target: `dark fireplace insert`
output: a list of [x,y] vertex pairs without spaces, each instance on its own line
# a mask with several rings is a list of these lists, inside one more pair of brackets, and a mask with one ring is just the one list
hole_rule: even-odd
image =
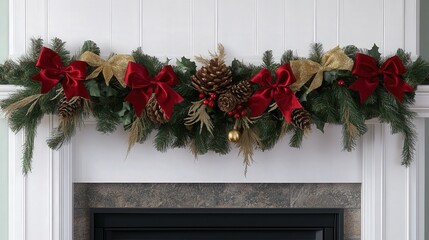
[[119,208],[112,209],[100,208],[94,208],[90,210],[91,232],[91,240],[343,240],[343,209],[234,209],[230,208],[224,209],[207,208],[195,209],[161,209],[157,208],[145,209]]

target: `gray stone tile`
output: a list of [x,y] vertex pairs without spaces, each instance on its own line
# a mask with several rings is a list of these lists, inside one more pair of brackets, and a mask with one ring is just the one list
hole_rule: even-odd
[[344,214],[344,235],[345,239],[353,239],[355,240],[360,239],[361,233],[361,210],[359,209],[345,209]]
[[360,184],[291,184],[291,189],[290,193],[291,199],[291,207],[296,208],[360,208],[361,199],[360,195],[361,189]]
[[126,184],[92,184],[76,183],[74,187],[74,239],[83,240],[89,239],[89,208],[155,208],[159,207],[172,208],[284,208],[292,207],[299,208],[317,208],[332,207],[345,208],[345,240],[360,240],[360,184],[264,184],[218,183],[214,184],[194,183],[170,183],[142,184],[138,183]]
[[89,214],[89,210],[87,209],[76,209],[75,207],[73,214],[73,240],[89,240],[90,238],[90,233]]
[[221,193],[220,194],[218,202],[219,203],[218,207],[222,207],[227,208],[227,207],[246,208],[288,208],[290,205],[290,184],[225,184]]
[[74,185],[73,183],[73,200],[74,208],[87,208],[88,206],[88,193],[87,195],[88,184],[75,183]]
[[94,207],[98,208],[105,207],[120,207],[124,208],[141,207],[170,207],[183,208],[188,207],[192,208],[199,207],[290,207],[289,184],[92,184],[86,188],[88,207]]

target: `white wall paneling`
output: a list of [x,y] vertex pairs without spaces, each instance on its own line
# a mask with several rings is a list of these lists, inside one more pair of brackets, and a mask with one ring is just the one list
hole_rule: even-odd
[[[340,152],[340,128],[329,126],[324,137],[316,129],[304,143],[302,150],[286,148],[287,138],[271,151],[255,153],[255,162],[249,169],[247,179],[243,175],[243,166],[236,150],[223,158],[211,153],[194,161],[191,154],[185,150],[173,150],[162,154],[155,152],[150,143],[136,145],[126,160],[126,133],[119,130],[108,137],[95,132],[93,122],[88,122],[83,130],[78,132],[74,142],[57,152],[46,149],[45,140],[55,123],[53,117],[45,117],[41,125],[36,146],[33,172],[27,177],[22,177],[20,161],[23,134],[9,134],[11,147],[9,156],[10,192],[10,239],[17,240],[50,239],[71,239],[72,182],[155,182],[362,182],[362,240],[423,240],[423,218],[420,213],[424,204],[421,194],[423,188],[424,141],[417,146],[416,161],[408,168],[399,165],[400,135],[391,136],[388,127],[370,121],[369,130],[353,153]],[[162,57],[176,58],[184,55],[188,57],[201,54],[207,56],[207,51],[214,51],[219,41],[226,47],[228,61],[235,57],[246,62],[259,62],[263,51],[271,49],[278,60],[284,50],[293,49],[299,56],[307,56],[310,44],[314,42],[324,43],[326,50],[338,44],[342,46],[350,44],[368,48],[375,42],[386,55],[393,53],[399,46],[416,55],[418,48],[417,0],[300,0],[127,0],[11,0],[9,5],[10,55],[15,58],[26,52],[30,37],[41,37],[46,40],[56,36],[63,39],[72,53],[78,52],[84,40],[94,40],[100,47],[104,56],[114,53],[126,53],[140,46],[146,53]],[[429,118],[429,88],[420,86],[413,109],[419,114],[416,124],[418,131],[422,131],[422,118]],[[116,152],[109,154],[104,153],[105,146],[115,146]],[[7,96],[13,89],[1,88],[0,95]],[[323,169],[323,175],[314,172]],[[332,141],[321,141],[327,138]]]
[[238,0],[234,1],[218,0],[163,0],[159,1],[149,0],[131,0],[124,3],[118,0],[93,0],[89,1],[79,0],[75,1],[65,0],[12,0],[10,6],[10,52],[13,57],[24,53],[31,37],[41,37],[46,40],[56,36],[67,42],[72,53],[79,50],[83,41],[89,39],[98,43],[104,55],[129,52],[140,45],[147,53],[163,57],[192,56],[196,54],[206,55],[208,50],[213,50],[218,42],[224,43],[230,57],[234,56],[249,61],[256,61],[265,50],[273,50],[276,57],[280,56],[284,50],[292,49],[302,56],[307,56],[309,44],[320,41],[328,49],[338,44],[342,45],[355,44],[361,47],[371,47],[374,42],[388,55],[399,47],[415,53],[417,48],[417,9],[416,0],[370,0],[356,1],[334,0],[305,0],[301,1],[285,0]]

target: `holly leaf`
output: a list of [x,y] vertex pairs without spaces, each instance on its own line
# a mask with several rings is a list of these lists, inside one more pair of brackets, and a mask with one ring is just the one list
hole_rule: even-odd
[[379,51],[379,48],[375,43],[372,48],[369,51],[368,49],[368,54],[374,58],[379,64],[381,60],[381,55]]
[[324,81],[325,81],[330,84],[332,84],[338,77],[338,71],[334,71],[336,70],[332,71],[325,71],[324,74],[324,78],[323,76]]
[[182,57],[181,60],[177,59],[176,63],[177,65],[181,70],[185,72],[187,71],[192,75],[194,75],[196,73],[196,69],[197,67],[195,62],[191,61],[191,60],[184,57]]
[[91,79],[93,80],[84,81],[85,86],[87,89],[90,95],[91,96],[95,97],[99,97],[101,96],[101,92],[99,87],[98,84],[95,79]]
[[125,130],[130,128],[131,125],[133,121],[134,115],[133,111],[131,111],[131,105],[127,102],[123,102],[122,109],[119,111],[117,113],[121,120],[123,124]]

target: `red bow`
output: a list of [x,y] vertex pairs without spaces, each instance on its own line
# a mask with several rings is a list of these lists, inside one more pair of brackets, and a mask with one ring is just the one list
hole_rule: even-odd
[[61,57],[57,53],[52,50],[48,48],[42,48],[36,66],[42,70],[35,76],[31,79],[42,83],[41,93],[44,94],[50,91],[60,80],[67,100],[69,100],[76,96],[79,96],[88,99],[90,98],[89,94],[82,81],[86,79],[86,63],[82,61],[74,61],[67,67],[62,65]]
[[394,56],[385,61],[382,66],[378,69],[375,59],[367,55],[358,53],[356,56],[355,66],[352,73],[357,76],[357,80],[348,88],[359,92],[361,104],[373,93],[379,84],[379,77],[382,76],[385,88],[395,97],[402,102],[403,96],[405,92],[413,92],[414,90],[411,86],[402,80],[401,75],[405,73],[406,69],[402,63],[398,56]]
[[279,67],[276,72],[276,81],[273,85],[271,74],[269,70],[263,69],[249,81],[261,85],[261,87],[250,97],[248,106],[251,110],[251,117],[256,117],[260,115],[264,112],[274,98],[283,115],[289,123],[291,120],[291,114],[292,110],[298,108],[303,108],[292,90],[287,87],[296,81],[289,64],[286,64]]
[[149,74],[148,70],[143,66],[133,62],[129,62],[124,80],[127,85],[132,88],[132,89],[125,99],[133,105],[136,115],[140,117],[142,112],[153,93],[155,93],[155,98],[169,120],[173,112],[174,106],[184,100],[182,97],[169,86],[177,85],[178,81],[175,73],[170,65],[166,66],[160,71],[154,79]]

